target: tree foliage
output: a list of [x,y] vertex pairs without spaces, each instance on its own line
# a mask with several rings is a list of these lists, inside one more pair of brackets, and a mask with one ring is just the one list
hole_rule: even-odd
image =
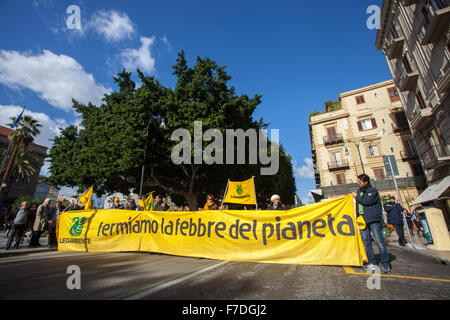
[[[235,88],[228,85],[231,76],[226,73],[226,67],[220,67],[212,60],[198,57],[195,66],[190,69],[182,50],[173,69],[173,74],[178,78],[175,88],[164,87],[152,76],[146,76],[138,69],[137,74],[142,85],[138,88],[131,78],[131,73],[124,70],[114,78],[119,90],[105,96],[103,103],[99,106],[81,104],[74,100],[73,107],[82,119],[80,127],[70,126],[61,131],[60,135],[54,139],[54,143],[49,153],[50,161],[50,176],[48,180],[51,184],[77,187],[81,191],[93,185],[98,196],[104,193],[120,192],[127,193],[132,189],[139,190],[140,179],[148,133],[148,147],[145,164],[145,193],[154,190],[158,192],[170,194],[175,202],[186,201],[191,208],[196,208],[207,193],[222,195],[228,178],[232,180],[242,180],[256,176],[257,190],[265,191],[260,195],[276,192],[285,196],[285,202],[292,203],[295,191],[295,186],[290,159],[281,148],[280,155],[280,170],[276,176],[259,176],[260,165],[193,164],[174,165],[171,158],[171,150],[178,143],[170,140],[173,131],[179,128],[187,128],[193,138],[194,121],[202,121],[202,131],[212,128],[219,129],[225,138],[226,129],[264,129],[268,126],[261,120],[255,121],[252,116],[262,98],[259,94],[251,98],[244,94],[236,95]],[[209,143],[203,142],[203,148]],[[161,127],[162,120],[165,125]]]

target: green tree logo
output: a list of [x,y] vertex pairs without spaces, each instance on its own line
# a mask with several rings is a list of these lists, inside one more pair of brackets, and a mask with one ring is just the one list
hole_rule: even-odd
[[240,195],[243,193],[243,188],[241,184],[240,184],[239,185],[238,184],[236,188],[236,192],[239,196]]
[[69,231],[69,233],[73,236],[78,237],[82,232],[85,221],[86,223],[86,218],[84,217],[80,218],[78,217],[74,217],[73,220],[73,224]]

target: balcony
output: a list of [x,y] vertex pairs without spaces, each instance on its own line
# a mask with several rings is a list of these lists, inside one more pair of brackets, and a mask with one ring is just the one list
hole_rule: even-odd
[[388,59],[392,60],[393,59],[399,58],[402,55],[404,42],[404,37],[398,37],[392,40],[389,48],[387,54]]
[[328,162],[328,168],[330,171],[342,169],[347,169],[349,168],[349,164],[348,160],[343,160],[339,161],[336,161]]
[[450,150],[448,145],[434,145],[429,147],[422,157],[423,162],[426,169],[436,169],[450,164]]
[[418,37],[419,41],[422,45],[426,45],[435,42],[439,40],[443,34],[448,32],[448,24],[450,20],[450,6],[444,4],[444,1],[438,0],[429,0],[429,17],[424,17],[418,32]]
[[[353,192],[357,192],[358,188],[359,188],[358,184],[353,182],[354,181],[350,181],[345,184],[325,186],[321,187],[323,194],[325,198],[334,197],[349,194]],[[399,188],[406,188],[411,187],[424,188],[426,184],[425,176],[415,176],[413,177],[400,177],[396,179],[397,184]],[[371,183],[377,190],[387,190],[391,191],[395,190],[395,184],[393,178],[387,178],[382,180],[372,180]]]
[[416,150],[408,150],[404,151],[400,151],[400,155],[402,160],[405,161],[415,160],[419,158]]
[[411,128],[415,130],[421,129],[431,122],[433,117],[432,109],[429,107],[423,108],[419,108],[417,104],[416,107],[413,112],[411,116]]
[[336,133],[338,134],[333,135],[329,135],[324,137],[323,138],[324,145],[328,145],[338,143],[343,142],[343,138],[342,134]]
[[408,73],[403,72],[402,68],[397,69],[401,71],[402,72],[397,72],[397,77],[398,89],[402,92],[409,91],[415,88],[419,76],[418,72],[414,71],[412,71]]
[[398,123],[392,122],[391,125],[394,133],[397,133],[405,131],[409,131],[410,129],[408,123],[404,122],[396,122]]
[[441,69],[441,74],[438,80],[438,89],[439,93],[443,94],[450,90],[450,62],[447,57],[445,66]]

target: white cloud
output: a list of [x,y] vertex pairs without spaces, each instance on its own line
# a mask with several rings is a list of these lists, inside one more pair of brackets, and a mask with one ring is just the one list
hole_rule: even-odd
[[48,50],[44,50],[42,54],[38,55],[23,54],[16,51],[10,51],[0,50],[0,83],[1,83],[13,89],[27,88],[35,92],[50,104],[58,108],[68,111],[72,109],[72,98],[84,104],[91,102],[96,105],[100,104],[104,94],[112,91],[97,83],[92,75],[85,72],[82,66],[74,59],[65,55],[58,55]]
[[311,193],[312,192],[308,192],[306,196],[305,197],[301,197],[301,200],[304,205],[307,205],[315,203],[314,199]]
[[141,36],[140,39],[142,46],[138,49],[125,49],[121,51],[122,62],[123,66],[129,71],[133,71],[138,68],[146,72],[153,72],[155,69],[155,59],[151,55],[150,46],[154,43],[155,39],[154,36],[150,38]]
[[313,179],[314,177],[314,173],[313,162],[311,158],[305,158],[304,161],[307,164],[300,167],[301,168],[296,167],[296,165],[294,162],[294,168],[293,168],[295,176],[306,179]]
[[[63,119],[51,119],[47,114],[38,112],[33,112],[27,109],[25,109],[24,115],[27,115],[38,121],[42,125],[39,129],[41,133],[36,137],[34,142],[40,145],[50,148],[53,142],[50,140],[60,133],[60,128],[64,128],[68,126],[67,120]],[[13,122],[9,119],[12,117],[16,117],[19,115],[23,108],[19,106],[7,105],[0,105],[0,112],[2,116],[0,120],[0,125],[8,127],[7,124]]]
[[105,37],[106,41],[118,41],[122,40],[126,38],[130,39],[132,35],[136,32],[133,24],[127,14],[118,12],[114,10],[106,11],[101,10],[96,13],[88,23],[88,26],[93,28],[96,32]]
[[162,42],[166,45],[169,52],[173,51],[172,50],[172,47],[166,35],[164,35],[161,39]]
[[59,195],[61,196],[65,196],[70,198],[76,196],[78,194],[76,186],[75,188],[67,187],[64,186],[60,188]]

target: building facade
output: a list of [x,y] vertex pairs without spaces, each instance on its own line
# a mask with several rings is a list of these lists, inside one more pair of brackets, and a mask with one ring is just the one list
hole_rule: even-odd
[[[28,148],[31,152],[37,159],[36,168],[35,166],[36,171],[35,175],[26,179],[24,178],[17,177],[14,181],[9,191],[8,196],[6,200],[10,200],[10,201],[22,196],[28,196],[33,197],[39,180],[39,174],[42,167],[47,156],[47,147],[42,146],[34,143],[31,143]],[[12,130],[6,127],[0,126],[0,163],[3,158],[4,153],[8,148],[10,142],[8,138],[9,135]]]
[[[439,184],[441,188],[433,205],[439,207],[445,214],[448,225],[450,220],[449,215],[450,201],[443,196],[448,190],[448,183],[441,186],[441,182],[450,174],[450,71],[450,0],[384,0],[380,20],[380,28],[377,33],[375,47],[384,54],[394,80],[399,90],[399,96],[405,110],[406,116],[412,132],[412,140],[426,174],[427,184],[431,187]],[[424,197],[427,201],[431,197]],[[429,201],[426,205],[432,205]]]
[[425,179],[418,155],[411,140],[411,132],[394,82],[391,80],[339,94],[341,109],[312,116],[309,123],[312,151],[312,157],[316,180],[316,187],[320,192],[322,198],[330,199],[354,192],[358,189],[357,176],[363,173],[368,174],[381,195],[397,195],[391,173],[391,165],[398,184],[402,201],[407,206],[425,187]]
[[38,184],[36,186],[34,194],[34,198],[39,199],[44,199],[48,198],[52,200],[53,203],[55,203],[58,197],[58,196],[60,189],[56,187],[52,186],[48,184],[44,181],[45,176],[39,176],[38,180]]

